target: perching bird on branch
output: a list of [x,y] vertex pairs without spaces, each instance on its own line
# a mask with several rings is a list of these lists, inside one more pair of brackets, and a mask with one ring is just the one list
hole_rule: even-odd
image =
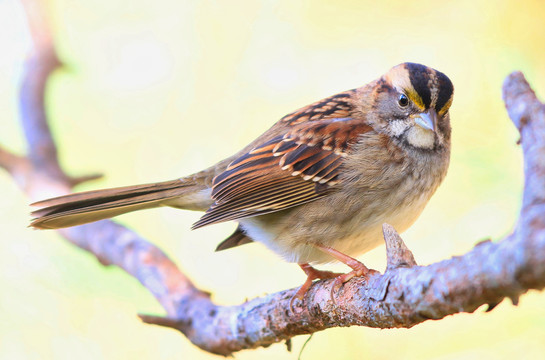
[[[73,226],[108,218],[136,210],[165,206],[205,212],[194,228],[230,220],[237,220],[239,225],[236,231],[219,245],[217,250],[222,250],[254,241],[261,242],[288,261],[298,263],[307,275],[307,280],[297,293],[296,298],[302,298],[314,279],[336,277],[334,289],[355,276],[365,276],[370,270],[353,258],[379,245],[382,241],[381,227],[386,221],[402,232],[413,224],[445,176],[449,165],[451,133],[449,111],[453,96],[453,86],[447,75],[420,64],[404,63],[390,69],[386,74],[364,86],[328,97],[287,115],[238,153],[201,172],[171,181],[84,192],[43,200],[32,205],[42,207],[34,212],[31,226],[41,229],[52,229]],[[336,258],[354,270],[342,275],[313,269],[310,264],[329,262]]]

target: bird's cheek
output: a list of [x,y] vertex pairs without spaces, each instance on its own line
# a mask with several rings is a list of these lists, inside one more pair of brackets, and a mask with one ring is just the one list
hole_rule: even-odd
[[402,120],[393,120],[389,122],[388,131],[392,137],[398,137],[402,135],[407,129],[407,124]]

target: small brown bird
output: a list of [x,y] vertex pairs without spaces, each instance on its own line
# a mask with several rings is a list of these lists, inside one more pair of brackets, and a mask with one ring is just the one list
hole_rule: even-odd
[[[32,205],[42,207],[32,213],[35,217],[30,226],[41,229],[52,229],[73,226],[112,217],[136,210],[165,206],[191,210],[206,211],[193,228],[231,220],[237,220],[239,225],[235,232],[218,246],[219,251],[254,241],[261,242],[288,261],[298,263],[307,275],[307,280],[297,293],[296,298],[302,298],[314,279],[336,277],[334,289],[353,277],[366,275],[369,271],[362,263],[352,258],[377,246],[382,242],[381,225],[386,222],[403,232],[415,221],[445,176],[449,165],[451,132],[449,112],[453,96],[453,86],[447,75],[420,64],[404,63],[390,69],[386,74],[364,86],[328,97],[285,116],[258,138],[236,154],[203,171],[172,181],[84,192],[41,201]],[[309,263],[328,263],[336,258],[354,270],[342,275],[314,269]]]

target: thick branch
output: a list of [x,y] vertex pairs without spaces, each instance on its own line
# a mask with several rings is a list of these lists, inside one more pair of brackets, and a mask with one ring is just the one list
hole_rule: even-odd
[[[509,296],[516,304],[518,297],[529,289],[542,289],[545,285],[545,111],[520,73],[508,76],[504,88],[504,96],[508,112],[521,132],[526,181],[523,205],[518,223],[513,234],[496,243],[482,242],[465,255],[426,266],[416,266],[412,255],[393,228],[385,225],[384,232],[387,245],[388,267],[384,274],[373,275],[367,282],[360,278],[353,278],[335,294],[336,306],[330,299],[331,280],[314,284],[303,301],[295,306],[293,314],[288,308],[294,289],[255,299],[237,306],[219,306],[211,302],[207,294],[196,289],[193,285],[159,249],[133,232],[111,221],[104,221],[59,231],[66,239],[97,256],[102,263],[119,266],[138,279],[158,300],[165,309],[168,317],[141,316],[144,321],[177,329],[186,335],[194,344],[210,352],[227,355],[239,350],[264,346],[302,334],[306,334],[332,327],[358,325],[383,328],[410,327],[429,319],[439,319],[458,312],[472,312],[484,303],[493,306]],[[58,166],[55,147],[47,125],[43,105],[45,82],[53,67],[29,66],[26,81],[35,76],[36,87],[23,84],[21,92],[22,120],[28,142],[45,145],[30,144],[27,158],[16,156],[0,148],[0,165],[9,171],[25,191],[34,199],[66,193],[74,183]],[[41,61],[50,62],[53,51],[51,45],[38,48]]]

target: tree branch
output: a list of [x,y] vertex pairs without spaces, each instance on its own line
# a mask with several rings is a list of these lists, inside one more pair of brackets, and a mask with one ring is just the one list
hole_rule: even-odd
[[23,120],[21,124],[27,141],[28,151],[27,157],[35,166],[44,170],[49,174],[57,178],[63,178],[70,187],[89,180],[100,178],[101,174],[95,174],[78,177],[69,177],[60,167],[57,154],[57,148],[50,131],[49,125],[46,119],[45,96],[45,91],[48,78],[54,71],[62,66],[53,46],[53,41],[49,27],[43,16],[43,3],[31,0],[21,0],[27,16],[27,21],[33,43],[33,50],[26,60],[19,95],[19,111]]
[[[372,275],[368,281],[355,277],[335,293],[335,305],[330,298],[331,280],[317,282],[311,288],[303,301],[295,305],[292,313],[289,304],[295,288],[252,300],[237,306],[220,306],[213,303],[208,294],[197,289],[162,251],[135,233],[111,221],[106,221],[60,230],[60,234],[69,241],[92,253],[105,265],[116,265],[138,279],[157,299],[166,311],[167,317],[140,315],[145,322],[177,329],[196,345],[209,352],[225,355],[244,349],[255,348],[333,327],[358,325],[381,328],[410,327],[430,319],[438,319],[460,312],[472,312],[485,303],[491,309],[507,296],[516,304],[520,295],[531,289],[542,289],[545,285],[545,106],[538,101],[521,73],[514,73],[507,78],[504,85],[504,98],[508,112],[520,132],[525,164],[525,186],[522,210],[513,234],[495,243],[488,241],[479,243],[467,254],[426,266],[417,266],[412,255],[394,229],[388,225],[383,227],[387,250],[388,266],[384,274]],[[54,66],[54,51],[50,40],[45,46],[37,46],[33,61],[29,61],[21,92],[21,119],[29,146],[27,157],[17,156],[0,147],[0,163],[32,199],[67,193],[76,181],[64,174],[58,163],[56,149],[47,124],[43,100],[46,81]],[[31,25],[33,13],[28,11]],[[41,62],[53,64],[42,67]]]

